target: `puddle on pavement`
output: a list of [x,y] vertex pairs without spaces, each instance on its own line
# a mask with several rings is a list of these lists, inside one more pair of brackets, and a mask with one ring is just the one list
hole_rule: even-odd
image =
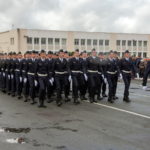
[[67,123],[74,122],[83,122],[83,120],[77,119],[69,119],[71,120],[67,119],[69,120],[65,120],[63,121]]
[[29,128],[10,128],[6,127],[8,128],[4,128],[0,129],[5,131],[4,132],[18,133],[28,133],[32,130]]
[[67,147],[63,145],[61,146],[56,146],[55,148],[59,150],[67,150]]
[[132,89],[138,89],[140,88],[134,87],[129,88]]
[[6,139],[6,142],[12,144],[23,144],[28,143],[28,140],[26,138],[20,137],[21,138],[16,138]]

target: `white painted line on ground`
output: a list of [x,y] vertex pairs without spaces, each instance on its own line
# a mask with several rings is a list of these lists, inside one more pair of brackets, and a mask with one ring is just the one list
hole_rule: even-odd
[[[148,119],[150,119],[150,116],[143,115],[138,113],[133,112],[122,109],[110,106],[98,103],[93,103],[96,105],[97,105],[108,108],[122,112],[123,112],[137,116],[142,117]],[[88,101],[87,100],[87,102],[88,102]]]

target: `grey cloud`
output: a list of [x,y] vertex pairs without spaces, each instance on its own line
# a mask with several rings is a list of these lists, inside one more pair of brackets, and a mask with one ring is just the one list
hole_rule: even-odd
[[6,30],[10,29],[13,23],[17,28],[33,28],[57,30],[71,30],[90,31],[113,32],[131,32],[146,33],[150,33],[150,28],[149,30],[150,22],[150,16],[149,12],[150,6],[150,1],[148,0],[115,0],[68,0],[15,0],[0,0],[0,20],[1,24],[0,27],[0,31]]

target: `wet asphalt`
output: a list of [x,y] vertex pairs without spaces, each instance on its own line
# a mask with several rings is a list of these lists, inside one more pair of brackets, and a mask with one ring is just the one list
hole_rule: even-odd
[[[124,85],[121,81],[118,84],[117,96],[120,98],[113,104],[108,103],[106,98],[99,102],[99,104],[103,104],[104,106],[99,105],[90,103],[86,101],[82,101],[80,105],[75,105],[71,102],[62,104],[62,107],[57,107],[55,103],[45,104],[49,107],[45,108],[38,108],[37,105],[32,106],[29,102],[24,104],[23,99],[19,100],[17,98],[13,98],[7,95],[0,92],[0,150],[150,150],[150,117],[150,94],[150,90],[146,91],[143,91],[141,85],[141,81],[133,81],[131,85],[130,92],[130,99],[133,101],[130,103],[126,103],[122,101]],[[122,111],[106,107],[105,106],[110,106],[121,109]],[[17,142],[8,143],[11,140],[16,140]],[[136,113],[137,115],[133,114]]]

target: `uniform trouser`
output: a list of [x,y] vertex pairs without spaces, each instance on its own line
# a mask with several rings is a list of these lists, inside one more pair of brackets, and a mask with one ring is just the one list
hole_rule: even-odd
[[2,82],[1,89],[4,90],[6,89],[6,74],[4,75],[5,72],[2,72],[1,79],[1,84]]
[[88,83],[89,97],[93,99],[94,99],[95,94],[97,94],[97,90],[100,82],[100,79],[98,73],[88,73]]
[[0,72],[0,90],[2,86],[2,72]]
[[[22,91],[25,98],[27,98],[29,95],[29,84],[28,80],[27,75],[23,73],[22,77],[23,79],[22,78],[23,82],[23,87]],[[27,81],[25,83],[24,80],[26,77]]]
[[82,88],[82,94],[83,92],[82,96],[85,96],[87,92],[88,84],[88,83],[84,78],[84,84]]
[[117,73],[114,77],[115,82],[114,83],[114,93],[113,97],[117,96],[116,95],[117,87],[118,79],[118,75]]
[[9,72],[6,72],[6,92],[9,92],[7,93],[11,92],[11,81]]
[[131,74],[129,73],[122,73],[123,77],[123,79],[125,86],[124,94],[124,98],[128,98],[129,96],[129,90],[131,79]]
[[46,96],[46,92],[47,82],[47,76],[38,76],[39,90],[39,103],[40,105],[44,105],[44,101]]
[[80,90],[80,95],[82,95],[83,97],[84,93],[83,94],[84,90],[83,92],[84,88],[83,90],[84,87],[84,81],[85,83],[83,74],[79,73],[73,73],[72,78],[72,88],[73,96],[76,100],[79,96],[79,92]]
[[102,94],[103,96],[106,92],[106,83],[104,82],[104,78],[102,81]]
[[56,74],[55,77],[56,90],[57,96],[57,102],[61,100],[61,95],[63,89],[66,97],[68,93],[67,92],[67,88],[69,80],[68,82],[68,76],[63,74]]
[[15,72],[15,76],[16,80],[15,79],[16,83],[16,92],[18,96],[21,96],[22,90],[22,81],[20,81],[20,78],[21,76],[19,72]]
[[[70,92],[70,87],[71,83],[68,81],[70,80],[67,80],[66,88],[66,97],[68,97]],[[67,79],[70,77],[67,75],[66,74],[67,78],[66,76]]]
[[113,74],[107,74],[108,88],[109,92],[108,90],[108,99],[112,99],[115,94],[116,89],[116,85],[117,83],[115,79],[113,79],[117,76]]
[[99,77],[99,81],[100,81],[98,85],[97,91],[97,95],[99,98],[102,90],[102,84],[103,80],[102,75],[98,75]]
[[144,71],[143,82],[143,86],[146,86],[147,84],[147,80],[150,73],[150,68],[146,68],[145,73]]
[[32,100],[34,100],[35,96],[35,82],[34,84],[35,76],[33,75],[28,75],[29,87],[29,95]]
[[[14,94],[15,94],[16,90],[16,86],[15,75],[14,73],[11,73],[11,93]],[[12,76],[13,76],[13,77],[12,78]]]
[[51,84],[49,80],[51,78],[48,78],[47,81],[47,97],[49,100],[52,96],[54,91],[54,82],[53,85]]

